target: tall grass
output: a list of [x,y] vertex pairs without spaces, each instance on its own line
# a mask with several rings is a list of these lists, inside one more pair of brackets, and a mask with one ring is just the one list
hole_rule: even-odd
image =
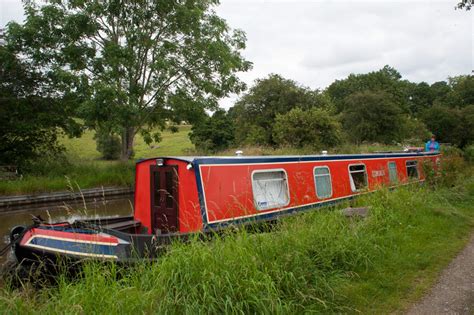
[[86,264],[79,279],[60,278],[58,285],[38,291],[5,288],[0,295],[0,308],[6,313],[51,313],[96,314],[138,313],[171,314],[273,313],[277,314],[310,313],[390,313],[402,310],[421,295],[433,282],[436,275],[465,243],[474,221],[474,179],[469,175],[454,187],[433,190],[429,187],[409,186],[392,191],[384,190],[357,199],[351,205],[371,207],[367,219],[346,218],[341,211],[348,203],[283,219],[271,233],[250,233],[244,229],[230,232],[209,242],[194,241],[188,244],[177,243],[156,263],[143,262],[125,269],[116,265],[103,265],[93,262]]
[[115,161],[111,162],[107,161],[77,161],[69,163],[66,161],[50,162],[46,161],[40,161],[32,168],[36,168],[29,174],[20,179],[8,181],[0,181],[0,195],[9,195],[67,190],[70,182],[83,189],[92,187],[111,186],[130,186],[133,182],[134,163],[130,162],[126,163]]

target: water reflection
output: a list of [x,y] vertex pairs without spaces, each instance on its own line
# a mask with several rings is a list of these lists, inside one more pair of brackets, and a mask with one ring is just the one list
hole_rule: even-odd
[[[33,207],[31,206],[25,207],[20,210],[0,213],[0,235],[1,237],[0,248],[9,243],[9,232],[12,227],[18,225],[28,225],[32,224],[32,215],[40,216],[45,220],[51,222],[57,222],[66,221],[71,222],[78,219],[105,217],[113,217],[133,214],[133,196],[129,195],[116,200],[95,200],[83,202],[78,202],[58,203]],[[4,262],[7,257],[0,257],[0,263]]]

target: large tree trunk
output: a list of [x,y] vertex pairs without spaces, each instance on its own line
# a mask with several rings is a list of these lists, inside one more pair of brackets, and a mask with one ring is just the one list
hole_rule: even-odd
[[135,132],[135,128],[133,127],[125,127],[122,133],[121,138],[122,142],[121,155],[121,160],[125,161],[129,160],[132,156],[133,152],[133,148]]

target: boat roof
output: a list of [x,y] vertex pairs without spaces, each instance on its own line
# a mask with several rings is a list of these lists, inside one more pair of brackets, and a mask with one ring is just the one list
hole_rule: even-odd
[[295,162],[327,160],[354,160],[363,159],[386,158],[411,157],[430,156],[438,155],[440,152],[381,152],[377,153],[347,154],[329,154],[307,155],[276,155],[254,156],[247,156],[243,155],[239,156],[161,156],[139,160],[137,163],[151,160],[162,159],[166,160],[173,159],[195,164],[232,164],[255,163]]

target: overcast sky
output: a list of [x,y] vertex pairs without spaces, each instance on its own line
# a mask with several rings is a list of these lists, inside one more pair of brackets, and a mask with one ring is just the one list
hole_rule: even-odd
[[[271,73],[277,73],[313,88],[324,88],[334,80],[343,78],[352,73],[363,73],[379,69],[387,64],[396,68],[405,79],[417,82],[425,81],[431,83],[445,79],[449,76],[472,73],[474,59],[473,36],[473,11],[453,10],[457,0],[431,1],[412,1],[408,0],[388,1],[339,1],[335,0],[317,1],[268,1],[246,0],[221,0],[221,4],[217,9],[218,14],[227,20],[230,26],[244,30],[247,35],[247,48],[243,55],[254,64],[253,69],[239,76],[250,85],[254,79],[264,77]],[[20,0],[0,0],[0,26],[4,25],[10,20],[22,21],[22,8]],[[236,96],[221,101],[221,106],[230,107]]]

